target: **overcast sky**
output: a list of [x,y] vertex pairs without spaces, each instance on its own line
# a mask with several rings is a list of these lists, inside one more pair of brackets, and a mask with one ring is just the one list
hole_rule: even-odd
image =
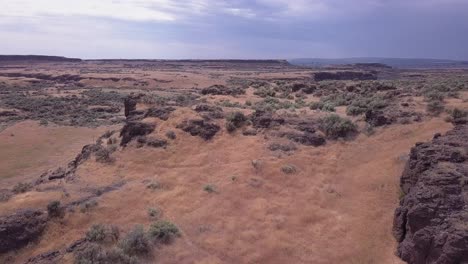
[[160,58],[165,59],[188,58],[286,58],[312,57],[328,58],[349,57],[409,57],[463,59],[468,60],[468,0],[230,0],[73,0],[0,0],[0,54],[38,54],[88,58]]

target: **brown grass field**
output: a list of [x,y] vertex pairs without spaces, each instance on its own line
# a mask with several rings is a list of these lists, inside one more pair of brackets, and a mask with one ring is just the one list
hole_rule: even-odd
[[[402,263],[395,255],[396,242],[392,235],[393,214],[399,200],[399,179],[410,150],[415,143],[429,140],[437,133],[444,133],[453,127],[448,120],[452,108],[468,110],[468,72],[460,70],[389,70],[399,95],[388,100],[390,105],[382,111],[392,114],[402,109],[401,103],[408,103],[408,112],[420,114],[417,121],[399,116],[392,123],[373,127],[372,133],[365,133],[367,125],[364,115],[349,116],[345,105],[336,106],[335,113],[357,124],[358,134],[351,138],[327,139],[325,145],[314,147],[295,142],[296,149],[292,151],[271,151],[270,143],[284,143],[290,141],[276,134],[293,129],[292,120],[314,121],[331,114],[327,111],[313,110],[308,105],[323,100],[327,92],[300,95],[304,103],[296,101],[297,96],[285,97],[276,96],[280,102],[290,102],[298,105],[274,110],[276,114],[285,118],[285,124],[275,128],[258,128],[256,136],[244,136],[242,128],[230,133],[225,128],[225,118],[209,120],[221,127],[210,141],[191,135],[177,127],[183,120],[200,118],[193,105],[203,103],[221,107],[224,113],[239,111],[248,116],[255,112],[254,106],[265,100],[252,83],[245,86],[245,93],[238,95],[201,95],[200,90],[215,84],[233,86],[233,80],[251,80],[271,83],[279,79],[284,85],[300,82],[311,82],[320,87],[356,86],[359,80],[316,82],[310,79],[317,70],[283,65],[258,64],[166,62],[87,62],[78,63],[5,64],[0,70],[0,111],[17,111],[18,119],[1,119],[0,146],[0,189],[11,189],[20,182],[30,182],[34,185],[29,191],[13,195],[9,200],[0,202],[0,215],[10,215],[21,209],[46,209],[49,202],[59,200],[62,205],[69,205],[91,195],[98,205],[82,213],[79,206],[68,206],[63,218],[48,219],[44,233],[23,248],[0,255],[0,263],[25,263],[35,256],[56,250],[62,251],[61,255],[44,263],[74,263],[76,253],[63,251],[72,243],[84,237],[87,230],[96,223],[117,225],[123,235],[137,224],[150,225],[155,219],[148,216],[148,208],[157,208],[161,213],[159,218],[171,221],[179,228],[181,235],[170,244],[153,246],[149,255],[137,257],[141,263],[312,263],[392,264]],[[167,131],[174,131],[177,137],[164,148],[141,147],[134,141],[112,153],[114,163],[99,163],[93,157],[79,165],[73,177],[35,183],[44,172],[67,165],[85,145],[94,143],[107,130],[119,130],[124,124],[123,98],[112,101],[121,109],[101,116],[84,118],[82,113],[95,113],[76,108],[55,114],[48,108],[47,114],[37,117],[34,111],[16,108],[9,96],[19,93],[46,101],[52,98],[89,98],[85,91],[101,91],[102,95],[93,102],[70,101],[65,104],[92,109],[96,107],[112,107],[108,93],[113,92],[124,97],[130,94],[142,94],[165,99],[164,104],[175,107],[167,120],[151,117],[140,118],[140,122],[156,125],[156,129],[146,137],[164,138]],[[443,99],[445,111],[436,116],[427,112],[428,99],[420,91],[421,87],[455,80],[464,85],[455,96],[448,95]],[[39,79],[30,75],[38,73],[53,76],[68,74],[82,76],[80,81],[63,81]],[[138,101],[137,109],[144,111],[161,103]],[[189,94],[198,96],[181,103],[177,97]],[[294,166],[294,172],[289,174],[282,171],[285,165]],[[148,188],[148,183],[158,183],[158,189]],[[386,90],[377,90],[375,94],[391,94]],[[112,190],[93,195],[109,186]],[[75,119],[75,124],[59,117]],[[118,132],[111,137],[121,141]],[[36,80],[37,87],[33,89],[31,80]],[[341,87],[329,94],[341,93]],[[8,73],[21,73],[11,78]],[[407,77],[415,72],[420,77]],[[83,111],[75,117],[74,111]]]

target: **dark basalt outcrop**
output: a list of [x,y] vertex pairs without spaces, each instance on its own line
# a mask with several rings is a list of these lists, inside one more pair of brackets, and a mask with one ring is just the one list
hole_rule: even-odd
[[122,138],[121,142],[121,146],[125,146],[126,145],[133,139],[140,136],[144,136],[149,134],[154,131],[156,127],[154,124],[150,124],[141,122],[128,122],[122,129],[120,135]]
[[207,122],[204,120],[186,120],[177,126],[177,128],[181,129],[186,132],[189,133],[193,136],[199,136],[204,139],[207,140],[211,139],[220,129],[221,128],[217,125],[212,123]]
[[42,233],[45,228],[47,220],[47,215],[45,212],[38,210],[22,210],[14,214],[0,217],[0,253],[4,253],[13,250],[19,249],[25,246],[30,242],[38,238]]
[[444,136],[437,134],[431,142],[425,143],[418,143],[411,151],[410,156],[401,178],[400,186],[404,196],[395,212],[393,232],[395,237],[399,243],[397,253],[400,258],[411,264],[421,264],[434,263],[443,264],[468,263],[468,209],[466,205],[468,197],[468,125],[458,125]]
[[377,80],[377,75],[373,73],[369,72],[351,71],[339,71],[337,72],[318,72],[314,74],[314,77],[315,81],[334,80]]
[[129,117],[131,112],[135,111],[136,110],[136,106],[138,102],[138,99],[133,97],[132,97],[128,96],[130,97],[125,98],[124,103],[124,107],[125,117]]

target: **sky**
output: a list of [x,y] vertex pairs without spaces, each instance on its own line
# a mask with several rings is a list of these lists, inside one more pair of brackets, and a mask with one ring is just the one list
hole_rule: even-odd
[[468,61],[468,0],[249,0],[103,0],[0,0],[0,54],[31,54],[56,55],[89,59],[103,58],[178,59],[278,59],[311,58],[379,57],[456,59]]

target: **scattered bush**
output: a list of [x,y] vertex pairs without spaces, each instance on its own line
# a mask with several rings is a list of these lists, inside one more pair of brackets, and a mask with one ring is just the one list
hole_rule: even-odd
[[75,253],[75,259],[74,264],[109,264],[113,263],[124,264],[135,264],[139,263],[138,259],[130,256],[124,253],[124,251],[118,248],[112,248],[107,250],[99,245],[94,243],[88,243],[84,249],[80,250]]
[[147,138],[147,140],[146,145],[155,148],[162,148],[167,146],[167,141],[163,139],[156,138],[150,137],[151,138]]
[[106,147],[102,147],[97,151],[95,152],[96,162],[108,164],[111,164],[115,162],[115,158],[111,156],[113,152],[114,152],[117,150],[117,146],[113,145],[111,145]]
[[317,102],[313,102],[312,104],[311,102],[310,109],[313,110],[318,110],[330,112],[335,112],[335,105],[334,105],[331,103]]
[[33,187],[34,186],[30,183],[26,183],[20,182],[22,183],[19,183],[14,186],[12,191],[16,194],[23,193],[30,191]]
[[132,230],[128,232],[124,238],[120,241],[118,246],[122,249],[124,253],[131,256],[140,255],[144,255],[149,253],[151,249],[150,244],[144,230],[143,226],[137,224]]
[[236,112],[232,113],[226,117],[226,127],[228,131],[228,132],[232,132],[238,128],[242,127],[245,123],[247,120],[247,118],[243,113],[239,112]]
[[166,137],[172,140],[175,140],[176,139],[176,135],[174,131],[170,131],[166,132]]
[[153,181],[147,185],[147,188],[153,190],[159,189],[161,188],[161,184],[160,183],[156,181]]
[[150,226],[148,233],[150,237],[153,241],[158,241],[164,243],[169,243],[175,237],[180,235],[180,232],[177,226],[172,223],[168,221],[157,221]]
[[283,144],[277,143],[273,143],[268,146],[268,149],[272,151],[276,151],[278,150],[286,152],[293,151],[297,149],[296,145],[292,144],[294,143]]
[[63,212],[64,212],[62,207],[61,206],[61,202],[56,200],[51,202],[47,205],[47,209],[49,217],[59,217],[63,216]]
[[213,193],[217,191],[216,190],[214,186],[209,184],[207,185],[205,185],[203,189],[205,189],[203,190],[209,193]]
[[94,242],[103,242],[106,238],[106,228],[104,225],[100,224],[95,224],[87,231],[86,235],[86,239],[89,241]]
[[120,236],[120,231],[118,227],[113,225],[108,226],[108,225],[99,224],[95,224],[87,231],[86,235],[86,239],[91,242],[96,242],[101,243],[106,241],[111,242],[117,242]]
[[440,101],[434,100],[436,101],[432,101],[428,102],[428,103],[426,107],[427,112],[432,115],[437,116],[444,111],[445,107],[442,101]]
[[155,208],[149,208],[148,210],[148,214],[150,218],[158,218],[162,215],[161,214],[160,210],[159,210]]
[[284,165],[281,169],[283,173],[288,174],[292,174],[296,172],[296,167],[293,165]]
[[80,210],[83,214],[84,213],[96,207],[97,207],[98,203],[98,202],[94,200],[91,200],[86,202],[82,204],[81,203]]
[[326,136],[332,139],[336,139],[341,137],[345,138],[357,132],[357,127],[352,121],[348,119],[342,118],[337,115],[333,114],[319,120],[319,129],[324,132]]

